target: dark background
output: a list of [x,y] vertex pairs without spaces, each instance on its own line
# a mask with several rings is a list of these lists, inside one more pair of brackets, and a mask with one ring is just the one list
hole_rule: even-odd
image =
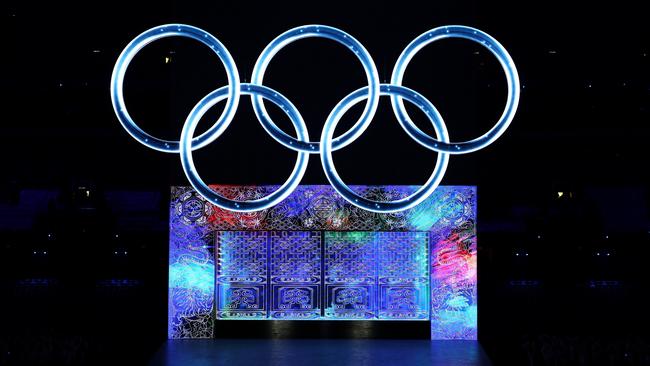
[[[170,185],[187,185],[178,156],[151,151],[133,140],[119,125],[110,103],[109,82],[115,60],[129,40],[150,27],[171,22],[186,23],[205,29],[223,42],[235,59],[242,81],[248,80],[258,54],[275,36],[296,25],[319,23],[341,28],[356,37],[373,56],[382,82],[387,80],[402,49],[420,33],[441,25],[464,24],[485,30],[505,46],[518,66],[522,87],[520,109],[508,131],[490,147],[469,155],[453,156],[442,184],[479,186],[479,338],[493,360],[524,362],[543,345],[574,345],[584,353],[609,352],[632,364],[648,356],[647,257],[650,243],[648,157],[650,102],[650,39],[643,2],[572,3],[556,1],[534,2],[319,2],[283,3],[158,1],[150,3],[121,2],[51,3],[8,1],[0,6],[3,31],[0,56],[0,137],[0,274],[1,291],[0,363],[109,363],[131,357],[136,364],[148,359],[166,337],[167,209]],[[143,129],[156,136],[177,140],[188,112],[201,97],[225,84],[225,73],[218,59],[202,43],[170,37],[148,46],[132,61],[124,88],[130,113]],[[446,40],[424,48],[409,65],[404,84],[426,95],[442,113],[453,141],[471,139],[488,130],[500,115],[506,98],[505,79],[496,60],[480,46],[464,40]],[[273,59],[264,82],[287,96],[300,110],[315,140],[331,108],[348,93],[365,85],[365,77],[354,55],[334,42],[309,38],[286,47]],[[214,143],[194,155],[204,181],[217,184],[280,184],[287,178],[296,155],[273,141],[255,119],[248,98],[242,98],[237,116],[228,131]],[[340,174],[350,184],[423,184],[433,168],[436,155],[411,140],[398,125],[385,97],[370,128],[353,145],[333,154]],[[313,156],[302,184],[327,184],[317,157]],[[369,338],[405,334],[403,327],[383,325],[362,333]],[[355,108],[339,126],[338,133],[352,125],[362,108]],[[200,124],[205,129],[221,111],[219,104]],[[291,134],[290,123],[271,110],[281,128]],[[423,116],[413,112],[421,129],[434,133]],[[336,334],[353,334],[358,325],[350,323]],[[282,334],[307,334],[298,325]],[[247,328],[253,335],[269,331]]]

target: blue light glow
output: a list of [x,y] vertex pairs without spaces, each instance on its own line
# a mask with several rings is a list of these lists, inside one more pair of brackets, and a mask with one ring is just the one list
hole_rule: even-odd
[[207,32],[193,26],[180,24],[168,24],[152,28],[144,32],[131,41],[125,48],[116,62],[111,79],[111,97],[114,110],[118,119],[127,132],[136,140],[148,147],[161,152],[178,153],[180,150],[178,141],[170,141],[157,138],[143,131],[133,120],[129,114],[126,107],[123,94],[124,77],[130,63],[140,50],[150,43],[163,38],[175,36],[186,37],[199,41],[212,49],[222,62],[226,70],[228,81],[227,91],[228,99],[224,111],[215,124],[201,135],[192,140],[192,151],[204,147],[219,137],[232,121],[238,105],[240,86],[239,75],[234,61],[225,46],[216,38]]
[[190,222],[187,217],[170,216],[169,288],[168,309],[169,314],[168,325],[168,334],[170,338],[179,337],[207,338],[212,337],[214,318],[211,314],[213,312],[214,300],[215,273],[214,256],[212,249],[203,245],[203,239],[207,232],[201,224],[203,212],[196,213],[197,205],[202,201],[195,197],[187,195],[183,207],[188,210]]
[[[472,152],[488,146],[504,133],[514,117],[518,105],[520,84],[516,68],[505,48],[489,35],[477,29],[458,25],[435,28],[421,35],[408,45],[395,64],[390,84],[379,84],[377,69],[370,55],[360,42],[344,31],[324,25],[308,25],[294,28],[275,38],[261,53],[254,67],[252,84],[240,84],[237,68],[226,48],[213,36],[199,28],[180,24],[170,24],[155,27],[141,34],[128,44],[116,62],[111,81],[111,96],[115,112],[122,126],[139,142],[158,151],[180,153],[184,171],[190,182],[200,195],[216,206],[233,212],[253,212],[268,209],[284,200],[296,189],[306,169],[309,153],[320,153],[324,172],[336,191],[353,205],[375,213],[393,213],[407,210],[422,202],[435,191],[445,173],[448,162],[448,154],[460,154]],[[432,103],[418,93],[401,85],[405,70],[413,56],[423,47],[435,41],[449,37],[465,38],[479,43],[488,49],[497,57],[505,72],[508,86],[508,97],[505,109],[499,121],[485,134],[474,140],[456,143],[450,142],[443,119]],[[211,92],[194,107],[187,118],[179,141],[161,140],[146,133],[134,122],[128,113],[124,102],[123,89],[124,76],[130,62],[143,47],[156,40],[171,36],[181,36],[197,40],[209,46],[217,55],[225,67],[228,78],[228,85]],[[361,196],[345,185],[335,170],[331,152],[350,144],[366,130],[376,112],[380,95],[390,95],[394,112],[400,124],[410,136],[422,145],[439,153],[434,171],[427,182],[412,195],[395,200],[377,201]],[[292,173],[287,181],[275,191],[263,198],[239,201],[228,199],[211,190],[201,179],[195,169],[191,152],[207,145],[219,137],[232,121],[241,94],[250,95],[257,118],[264,128],[275,140],[299,154]],[[320,37],[336,41],[350,49],[361,62],[369,85],[350,94],[335,106],[326,121],[319,142],[310,142],[304,121],[292,103],[279,93],[262,85],[265,72],[272,59],[281,49],[297,40],[311,37]],[[410,120],[403,103],[403,98],[420,107],[433,123],[438,139],[426,135]],[[278,128],[265,109],[263,99],[268,99],[283,109],[290,118],[297,133],[297,138],[290,136]],[[200,119],[215,103],[227,98],[226,106],[221,116],[206,132],[194,139],[193,135]],[[334,130],[339,120],[351,107],[365,99],[367,101],[362,115],[350,129],[335,139]]]
[[211,263],[199,263],[191,262],[189,263],[175,263],[169,266],[169,281],[170,287],[177,288],[195,289],[205,293],[211,293],[214,289],[214,265]]
[[[325,232],[323,245],[320,232],[288,231],[218,232],[217,300],[217,319],[272,320],[282,319],[305,320],[427,320],[429,315],[428,232]],[[326,257],[321,258],[322,249]]]
[[470,141],[460,142],[451,142],[444,140],[438,140],[429,136],[420,130],[410,118],[403,103],[403,96],[393,94],[391,98],[393,110],[400,124],[413,139],[431,150],[453,154],[461,154],[473,152],[488,146],[502,135],[512,121],[518,106],[520,95],[520,84],[517,70],[515,64],[506,50],[498,41],[483,31],[471,27],[456,25],[435,28],[423,33],[409,44],[403,51],[395,65],[391,79],[391,83],[395,85],[402,85],[404,74],[407,67],[412,58],[425,46],[439,40],[447,38],[463,38],[479,43],[497,57],[505,73],[508,87],[508,95],[505,109],[499,120],[490,130],[480,137]]
[[[274,192],[262,198],[246,201],[238,201],[227,199],[209,188],[200,177],[195,168],[191,151],[194,132],[202,116],[213,106],[227,96],[228,88],[223,87],[212,92],[202,99],[191,111],[183,128],[180,141],[180,153],[183,169],[192,186],[206,199],[214,205],[227,210],[238,212],[247,212],[263,210],[273,206],[282,201],[293,192],[300,182],[307,168],[309,154],[300,150],[292,173],[286,182]],[[256,95],[270,100],[283,110],[289,117],[293,124],[300,141],[309,141],[307,128],[297,108],[287,99],[279,93],[265,86],[250,84],[241,84],[241,93],[245,95]],[[221,119],[214,125],[221,130],[221,124],[226,124],[230,121]]]
[[[261,85],[263,81],[264,74],[271,60],[282,48],[300,39],[311,37],[321,37],[336,41],[350,49],[362,63],[369,86],[365,89],[367,102],[362,114],[356,123],[346,132],[332,141],[332,150],[337,150],[348,145],[358,138],[367,128],[375,114],[379,103],[379,88],[380,82],[375,64],[371,56],[362,44],[349,34],[339,29],[322,25],[307,25],[294,28],[282,34],[269,43],[259,56],[254,68],[251,83]],[[268,115],[261,97],[253,96],[252,101],[257,118],[268,133],[277,141],[286,147],[293,150],[312,153],[318,153],[320,149],[319,142],[306,142],[295,139],[278,128]]]
[[[301,186],[282,203],[266,210],[250,213],[240,213],[223,210],[207,201],[190,187],[173,187],[170,216],[169,338],[208,338],[213,336],[214,322],[220,319],[278,320],[287,319],[338,320],[355,319],[380,320],[431,320],[431,339],[476,339],[476,190],[472,187],[440,187],[420,205],[400,213],[372,213],[352,205],[337,194],[331,186]],[[276,190],[278,186],[210,186],[224,197],[259,198]],[[406,197],[418,189],[412,186],[395,186],[381,187],[353,186],[354,191],[380,199],[394,199]]]
[[[357,194],[344,183],[335,169],[332,157],[332,140],[335,128],[343,115],[351,108],[362,100],[367,98],[367,88],[361,88],[344,98],[333,110],[324,126],[321,138],[320,153],[322,165],[328,180],[340,195],[352,204],[369,211],[380,213],[387,213],[403,211],[418,205],[434,192],[445,173],[448,164],[449,156],[443,152],[438,153],[436,164],[433,172],[425,184],[413,194],[395,201],[377,201],[371,200]],[[381,84],[380,92],[382,96],[396,95],[406,99],[420,108],[429,118],[433,124],[434,129],[443,141],[449,141],[448,134],[443,120],[436,108],[425,98],[418,93],[405,87],[386,84]]]

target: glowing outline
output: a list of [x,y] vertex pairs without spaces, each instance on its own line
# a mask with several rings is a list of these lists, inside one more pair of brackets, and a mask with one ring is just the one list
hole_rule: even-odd
[[[152,28],[142,33],[129,43],[118,58],[111,79],[111,98],[118,120],[131,136],[146,146],[162,152],[179,152],[184,171],[193,187],[206,199],[217,206],[231,211],[248,212],[266,209],[280,202],[295,190],[305,172],[309,154],[319,152],[326,176],[335,189],[353,205],[374,212],[398,212],[413,207],[428,197],[440,183],[448,164],[448,154],[463,154],[485,148],[503,134],[514,118],[520,97],[519,77],[514,63],[504,47],[488,34],[471,27],[456,25],[435,28],[420,35],[405,48],[396,62],[391,79],[392,84],[379,84],[377,70],[369,53],[356,39],[339,29],[321,25],[310,25],[293,28],[277,37],[263,50],[254,67],[253,83],[241,84],[235,63],[226,48],[212,35],[196,27],[180,24],[169,24]],[[421,48],[437,40],[452,37],[468,39],[480,43],[496,56],[505,72],[508,86],[508,97],[504,111],[498,122],[485,134],[473,140],[455,143],[450,141],[442,118],[431,102],[418,93],[401,85],[407,65]],[[180,36],[195,39],[209,46],[219,57],[225,67],[229,83],[205,96],[191,111],[186,121],[179,142],[163,140],[145,133],[128,114],[123,97],[123,82],[129,63],[144,46],[158,39],[171,36]],[[397,201],[379,202],[360,197],[344,184],[334,168],[331,152],[352,143],[365,131],[375,114],[380,95],[390,95],[394,113],[403,129],[420,144],[439,153],[434,171],[427,182],[411,196]],[[264,198],[250,201],[233,201],[220,196],[209,188],[200,178],[194,166],[191,151],[205,146],[217,139],[229,125],[236,111],[241,94],[251,95],[257,118],[267,132],[279,143],[299,153],[296,164],[288,180],[275,192]],[[364,67],[369,85],[350,94],[337,104],[328,117],[318,143],[309,141],[307,128],[299,112],[292,103],[276,91],[261,85],[265,71],[273,56],[283,47],[299,39],[309,37],[322,37],[334,40],[350,48],[357,56]],[[280,106],[291,119],[298,136],[293,138],[278,128],[267,115],[262,98],[268,99]],[[441,140],[437,140],[421,131],[409,118],[402,99],[410,100],[427,114]],[[362,99],[368,99],[363,114],[353,127],[337,138],[332,137],[340,116]],[[219,101],[225,99],[227,94],[228,100],[224,110],[216,123],[200,136],[192,138],[197,124],[206,111]]]
[[[193,161],[191,145],[192,137],[201,118],[210,108],[226,97],[227,87],[224,86],[212,92],[198,102],[188,116],[181,133],[180,144],[180,156],[183,169],[188,179],[195,190],[211,203],[223,209],[238,212],[251,212],[266,209],[282,201],[294,191],[299,184],[306,170],[309,156],[308,152],[299,152],[293,171],[287,181],[274,192],[267,196],[256,200],[240,201],[231,200],[223,197],[211,189],[200,177],[197,172]],[[273,89],[260,85],[241,83],[241,95],[259,95],[273,102],[285,112],[292,122],[300,141],[309,141],[307,128],[297,108],[285,97]],[[218,124],[226,124],[230,122],[220,120],[214,125],[218,128],[222,126]]]
[[[332,27],[320,25],[308,25],[294,28],[282,34],[269,43],[260,55],[254,67],[251,83],[262,85],[265,71],[273,57],[284,47],[300,39],[311,37],[320,37],[333,40],[349,48],[362,63],[368,82],[368,101],[360,118],[348,131],[333,140],[333,150],[338,150],[348,145],[358,138],[366,129],[374,117],[379,103],[379,96],[380,82],[375,64],[371,56],[361,43],[344,31]],[[277,141],[284,146],[293,150],[314,153],[318,153],[320,146],[320,142],[302,142],[287,134],[277,127],[268,115],[261,97],[255,95],[252,100],[255,113],[259,121],[267,132]]]
[[194,39],[210,47],[217,55],[224,65],[228,80],[228,100],[223,112],[216,123],[201,135],[195,138],[192,143],[192,149],[196,150],[206,146],[218,138],[234,117],[239,101],[240,96],[239,92],[240,88],[239,74],[234,60],[223,44],[211,34],[199,28],[182,24],[168,24],[154,27],[140,34],[128,44],[117,59],[112,75],[110,90],[112,103],[116,116],[126,131],[137,141],[148,147],[161,152],[174,153],[179,153],[179,142],[160,139],[149,134],[140,128],[133,120],[129,114],[124,101],[123,90],[124,78],[130,63],[140,50],[150,43],[163,38],[178,36]]
[[451,25],[432,29],[420,35],[407,46],[399,57],[395,65],[391,79],[391,84],[402,85],[404,74],[407,67],[412,58],[425,46],[439,40],[447,38],[463,38],[479,43],[495,55],[500,63],[506,75],[508,90],[508,97],[504,111],[497,123],[485,134],[473,140],[461,142],[440,141],[431,137],[420,130],[410,118],[404,106],[402,98],[394,95],[390,97],[394,113],[401,125],[410,136],[419,143],[429,149],[439,152],[446,152],[452,154],[463,154],[473,152],[488,146],[505,132],[515,115],[520,96],[520,84],[517,70],[513,61],[504,47],[495,39],[483,31],[465,26]]
[[[345,97],[333,110],[326,121],[321,137],[321,147],[320,152],[322,165],[327,178],[336,191],[350,203],[366,210],[379,213],[390,213],[402,211],[413,207],[425,200],[437,187],[444,176],[449,160],[449,154],[442,152],[438,153],[436,164],[433,172],[425,184],[419,189],[409,196],[396,201],[380,202],[368,199],[357,194],[343,182],[336,171],[332,158],[332,139],[334,131],[339,120],[348,110],[366,97],[366,88],[359,89]],[[443,141],[449,141],[449,137],[442,117],[432,103],[418,93],[406,87],[387,84],[381,84],[380,92],[382,96],[399,96],[406,99],[420,108],[429,118],[433,124],[434,129]]]

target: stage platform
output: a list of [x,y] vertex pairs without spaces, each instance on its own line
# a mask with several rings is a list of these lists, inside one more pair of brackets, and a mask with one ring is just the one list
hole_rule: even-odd
[[462,341],[396,340],[348,339],[210,339],[194,340],[168,340],[152,359],[150,365],[184,366],[188,365],[199,366],[205,365],[216,366],[224,365],[273,366],[305,365],[310,366],[327,365],[346,366],[371,365],[375,366],[450,365],[459,366],[492,365],[478,341]]

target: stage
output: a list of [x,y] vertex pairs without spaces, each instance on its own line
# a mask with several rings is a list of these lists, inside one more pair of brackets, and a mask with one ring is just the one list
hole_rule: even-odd
[[408,366],[415,365],[452,365],[457,366],[492,365],[478,341],[469,341],[391,340],[353,339],[230,339],[208,339],[194,340],[168,340],[152,359],[150,365],[192,365],[196,366],[205,365],[215,366],[226,365],[268,366],[307,365],[311,366],[324,365],[350,366],[365,365],[385,366],[392,365]]

